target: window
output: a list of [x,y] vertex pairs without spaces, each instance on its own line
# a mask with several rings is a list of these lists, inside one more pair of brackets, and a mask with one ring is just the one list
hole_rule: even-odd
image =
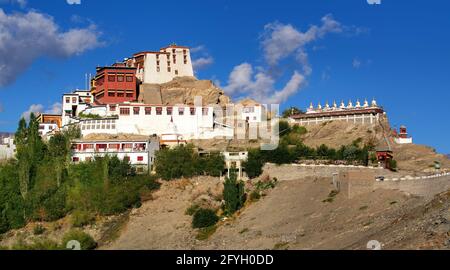
[[158,115],[162,115],[162,107],[157,107],[156,110],[156,114]]
[[108,91],[108,96],[111,97],[115,97],[115,92],[113,91]]
[[172,53],[175,53],[177,51],[174,49],[172,49]]
[[115,75],[108,75],[108,81],[111,82],[115,82]]
[[77,103],[77,98],[75,97],[72,98],[72,103]]
[[175,75],[178,75],[178,70],[175,70]]
[[130,162],[130,157],[126,156],[125,156],[123,160],[123,161],[128,162]]
[[160,65],[160,61],[158,60],[157,62],[157,66],[159,66]]
[[133,93],[128,93],[127,92],[126,97],[133,97]]
[[208,115],[208,110],[209,112],[208,108],[202,108],[202,115],[204,116]]
[[157,70],[157,72],[160,72],[160,67],[158,65]]
[[172,115],[173,109],[172,107],[167,107],[166,112],[167,110],[167,115]]
[[124,97],[125,95],[124,91],[118,91],[117,93],[117,97]]
[[179,115],[184,115],[184,108],[179,108],[178,111]]
[[116,105],[110,105],[110,111],[116,111]]
[[143,162],[144,161],[144,157],[142,156],[138,156],[137,159],[138,162]]
[[183,51],[183,54],[187,54],[187,50],[185,48]]
[[157,54],[156,55],[156,59],[159,60],[159,56],[161,55]]
[[72,160],[74,162],[79,162],[80,158],[79,160],[79,157],[73,157]]
[[117,78],[118,83],[119,82],[123,82],[124,80],[124,75],[118,75]]
[[149,107],[146,107],[145,110],[145,115],[151,115],[151,109],[153,108]]
[[123,149],[132,149],[133,148],[133,144],[129,143],[125,143],[124,145],[123,143]]
[[134,107],[133,110],[133,114],[135,115],[139,115],[140,111],[140,107]]
[[133,76],[126,76],[126,81],[129,82],[133,82]]
[[167,71],[170,72],[171,72],[171,67],[168,67]]
[[130,108],[120,108],[120,115],[130,115]]
[[39,130],[44,130],[45,128],[45,126],[43,125],[39,125]]
[[190,113],[191,115],[195,115],[196,111],[196,109],[192,107],[190,109]]
[[66,97],[65,101],[66,103],[70,103],[70,97]]
[[86,157],[85,160],[87,162],[91,162],[92,161],[92,157]]

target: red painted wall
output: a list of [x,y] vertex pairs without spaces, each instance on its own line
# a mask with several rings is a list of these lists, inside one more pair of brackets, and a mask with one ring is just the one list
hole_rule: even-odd
[[129,69],[117,67],[107,67],[98,70],[96,77],[96,89],[94,94],[97,102],[104,104],[112,104],[124,102],[137,100],[137,92],[136,69]]

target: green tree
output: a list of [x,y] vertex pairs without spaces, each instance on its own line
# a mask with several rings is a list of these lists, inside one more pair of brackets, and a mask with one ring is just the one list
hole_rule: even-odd
[[250,149],[248,152],[248,160],[243,163],[243,167],[244,167],[248,177],[251,178],[255,178],[261,175],[263,171],[262,169],[265,163],[262,155],[260,150],[258,149]]
[[282,114],[282,117],[285,118],[289,118],[290,116],[303,113],[303,111],[296,107],[292,107],[285,109]]
[[224,184],[224,188],[223,195],[225,201],[224,210],[226,215],[231,215],[241,208],[245,201],[245,196],[244,183],[237,180],[237,174],[233,168],[230,173],[230,177],[227,177]]

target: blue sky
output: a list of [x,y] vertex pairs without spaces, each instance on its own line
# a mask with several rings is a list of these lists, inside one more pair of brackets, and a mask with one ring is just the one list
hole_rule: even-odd
[[[203,59],[207,65],[196,71],[197,78],[213,80],[235,97],[256,96],[272,100],[275,95],[283,108],[290,106],[308,107],[310,102],[341,100],[375,98],[386,110],[393,126],[406,125],[417,143],[429,145],[444,153],[450,153],[450,144],[446,138],[450,132],[448,121],[450,109],[447,103],[450,97],[450,3],[446,1],[382,0],[381,5],[369,5],[366,0],[262,1],[201,0],[191,1],[155,1],[133,0],[124,1],[82,0],[80,5],[70,5],[64,0],[41,1],[29,0],[19,5],[17,0],[0,0],[0,68],[7,71],[0,75],[0,131],[14,131],[20,116],[34,104],[38,109],[51,111],[55,103],[60,101],[62,94],[76,88],[84,88],[84,73],[94,73],[96,65],[106,65],[143,50],[156,50],[170,43],[203,48],[193,55],[193,59]],[[23,31],[7,42],[2,41],[2,31],[16,31],[12,22],[31,13],[43,16],[36,19],[47,22],[37,29]],[[247,69],[247,81],[235,84],[229,80],[233,70],[243,72]],[[44,27],[54,27],[47,45],[34,40],[43,35]],[[319,31],[306,41],[305,34],[315,26]],[[10,49],[23,37],[23,51]],[[32,39],[25,37],[30,31],[39,31]],[[281,50],[281,57],[275,58],[276,50]],[[277,33],[283,33],[281,41],[277,39]],[[286,85],[294,80],[289,90]],[[272,94],[283,90],[283,95]],[[287,45],[297,43],[292,49]]]

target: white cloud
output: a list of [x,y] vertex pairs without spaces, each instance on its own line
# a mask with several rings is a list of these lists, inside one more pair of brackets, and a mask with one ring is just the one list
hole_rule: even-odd
[[195,73],[199,70],[203,69],[213,64],[214,62],[214,58],[208,54],[206,47],[203,45],[199,45],[199,46],[191,48],[190,51],[191,52],[193,56],[192,63],[194,71]]
[[65,58],[83,53],[87,50],[101,46],[102,44],[99,40],[99,33],[94,25],[84,28],[69,29],[68,31],[62,31],[50,16],[34,11],[30,11],[26,13],[19,13],[7,14],[0,8],[0,87],[13,83],[19,75],[25,71],[35,60],[41,57],[48,57]]
[[26,121],[29,121],[31,113],[34,113],[35,115],[39,113],[54,114],[61,114],[62,112],[62,107],[61,103],[58,102],[53,104],[48,108],[46,110],[42,104],[32,104],[28,109],[28,110],[23,113],[22,113],[21,117],[24,118],[25,118]]
[[352,64],[353,68],[358,69],[361,67],[361,61],[359,59],[355,58],[354,58],[352,62]]
[[210,65],[214,63],[214,59],[210,56],[206,57],[203,57],[196,59],[192,61],[193,68],[196,72],[197,71],[201,69],[205,68]]
[[228,85],[223,88],[228,93],[234,95],[245,95],[261,102],[270,103],[272,104],[286,101],[288,97],[296,92],[305,82],[305,77],[297,71],[295,71],[290,79],[283,89],[279,90],[275,89],[275,85],[276,81],[270,76],[263,71],[259,71],[254,75],[253,67],[248,63],[244,63],[235,67],[229,76]]
[[[339,22],[333,19],[332,15],[326,15],[321,20],[321,26],[312,25],[304,32],[300,31],[290,24],[284,24],[277,22],[267,24],[261,37],[261,44],[266,65],[261,67],[256,68],[256,72],[251,64],[246,62],[234,67],[228,78],[228,83],[224,88],[227,94],[235,96],[244,96],[256,99],[257,101],[267,103],[282,103],[297,92],[306,85],[306,79],[312,72],[312,68],[309,62],[309,56],[307,50],[307,45],[319,39],[323,38],[329,33],[340,33],[344,31],[345,27]],[[284,59],[294,59],[296,64],[292,69],[290,78],[280,90],[276,88],[278,77],[285,77],[278,73],[283,69],[278,68]],[[288,65],[283,65],[284,69]]]
[[21,8],[25,8],[27,5],[27,0],[0,0],[0,4],[18,4]]
[[69,5],[75,5],[73,4],[80,5],[81,4],[81,0],[66,0]]
[[320,38],[322,38],[329,33],[338,33],[343,31],[341,24],[337,21],[330,14],[325,16],[321,19],[322,25],[320,26],[313,25],[309,27],[310,28],[303,33],[290,24],[282,24],[278,22],[271,23],[266,25],[262,37],[262,44],[266,61],[271,65],[275,65],[279,63],[279,61],[293,54],[304,54],[306,45]]
[[37,114],[38,113],[42,112],[44,108],[42,104],[32,104],[29,108],[28,110],[23,113],[22,113],[21,117],[25,119],[27,121],[29,121],[31,113]]

